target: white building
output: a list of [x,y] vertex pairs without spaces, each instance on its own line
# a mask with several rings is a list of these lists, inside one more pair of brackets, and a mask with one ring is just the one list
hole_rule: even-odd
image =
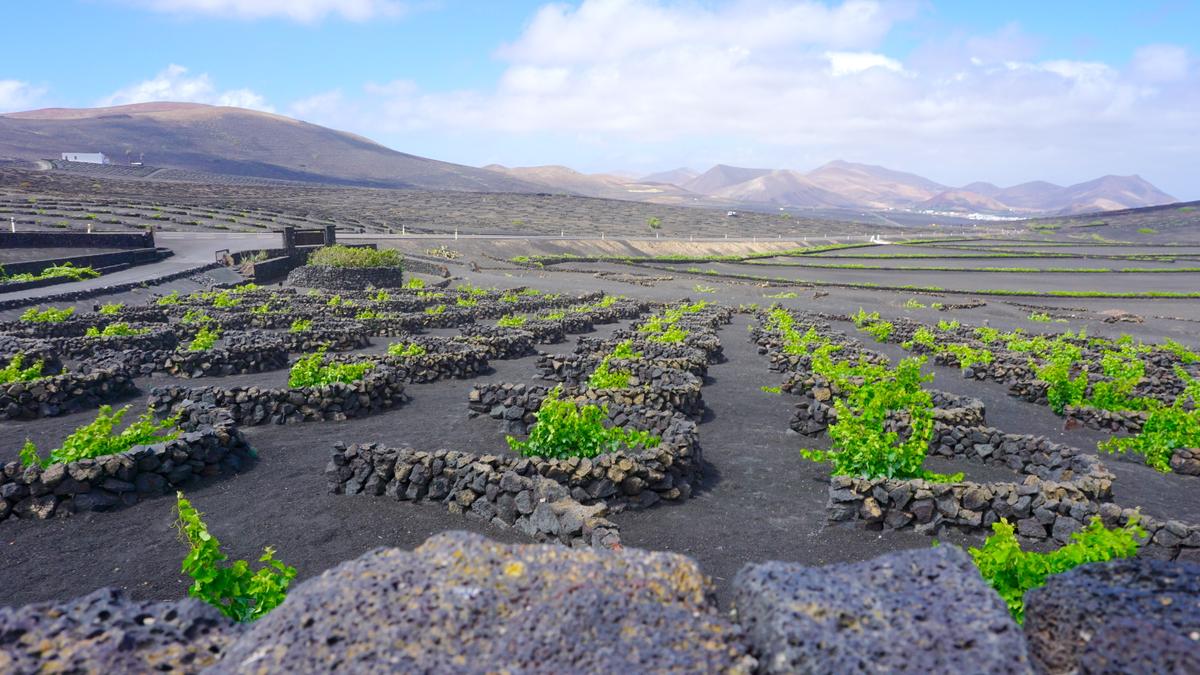
[[109,159],[102,153],[69,153],[65,152],[60,156],[63,161],[90,163],[99,164],[110,164]]

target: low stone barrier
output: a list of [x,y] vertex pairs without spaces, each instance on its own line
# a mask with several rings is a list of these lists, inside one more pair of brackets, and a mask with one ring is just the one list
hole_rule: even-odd
[[87,337],[89,336],[49,338],[48,342],[63,358],[78,359],[87,359],[102,351],[114,351],[153,352],[174,350],[179,344],[179,337],[174,328],[159,324],[130,324],[132,329],[149,331],[138,335]]
[[1083,491],[1068,483],[1041,480],[1028,475],[1023,483],[935,483],[923,480],[865,479],[846,476],[832,476],[829,500],[830,521],[860,520],[869,528],[899,529],[912,528],[919,533],[935,535],[945,526],[976,534],[989,532],[992,523],[1004,517],[1014,523],[1017,535],[1024,541],[1068,543],[1072,533],[1082,529],[1093,516],[1100,516],[1108,527],[1123,526],[1132,515],[1140,514],[1140,524],[1149,532],[1142,555],[1200,562],[1200,526],[1174,521],[1162,521],[1109,502],[1097,502]]
[[399,267],[347,268],[318,265],[305,265],[288,272],[286,286],[338,290],[355,290],[364,289],[372,286],[378,288],[401,288],[404,283],[403,269]]
[[443,379],[465,379],[477,377],[488,370],[487,350],[459,343],[450,343],[442,346],[444,351],[430,351],[423,355],[402,357],[385,355],[367,357],[353,354],[337,356],[331,360],[351,363],[369,361],[395,368],[403,381],[410,383],[428,383]]
[[536,353],[533,335],[525,330],[505,328],[476,324],[462,327],[460,331],[462,341],[468,344],[477,345],[487,350],[488,359],[505,360],[525,357]]
[[302,331],[293,331],[289,330],[278,333],[288,351],[295,353],[312,353],[323,347],[330,351],[347,351],[370,346],[370,331],[359,322],[320,323],[314,322],[310,329]]
[[[498,483],[508,473],[528,478],[541,477],[558,483],[568,490],[571,498],[586,506],[601,502],[633,508],[645,508],[661,500],[674,501],[688,498],[701,473],[701,456],[695,424],[681,415],[621,406],[611,406],[608,419],[616,425],[649,431],[660,437],[662,443],[652,448],[620,451],[591,458],[558,459],[497,454],[401,451],[374,446],[358,446],[353,458],[346,455],[348,449],[335,449],[335,458],[326,471],[334,492],[380,494],[447,501],[454,498],[453,486],[469,485],[476,495],[490,493],[489,484]],[[463,471],[474,471],[469,483],[459,483]],[[471,506],[474,498],[468,497],[465,506]],[[407,463],[399,462],[401,452]],[[496,502],[494,493],[487,501]]]
[[255,331],[251,332],[232,332],[222,336],[224,344],[207,350],[178,349],[170,353],[163,361],[164,370],[177,376],[194,378],[265,372],[288,367],[288,350],[283,339],[276,334]]
[[17,461],[6,464],[0,472],[0,522],[10,517],[40,519],[63,516],[80,511],[105,511],[135,504],[144,499],[161,496],[201,478],[239,471],[253,460],[254,453],[231,421],[182,433],[176,439],[150,445],[136,446],[125,452],[102,457],[46,467],[23,467]]
[[515,529],[538,541],[555,541],[572,547],[591,546],[608,549],[620,547],[618,527],[606,518],[607,508],[602,502],[586,506],[572,498],[567,488],[555,481],[534,473],[522,476],[496,456],[444,450],[420,451],[409,448],[390,448],[375,444],[352,445],[338,444],[326,469],[326,480],[333,494],[384,496],[399,500],[439,502],[445,504],[451,512],[481,520],[503,529]]
[[[561,395],[564,400],[603,405],[640,406],[659,412],[678,412],[696,420],[701,419],[705,410],[699,379],[679,371],[670,371],[657,382],[625,389],[597,389],[583,384],[564,387]],[[474,386],[468,396],[468,406],[473,412],[487,414],[493,418],[507,420],[509,433],[524,433],[535,420],[535,414],[552,387],[544,385],[513,384],[493,382]]]
[[363,378],[353,383],[333,383],[328,385],[290,389],[275,389],[255,387],[222,388],[213,386],[193,388],[172,385],[153,388],[149,395],[149,404],[162,414],[182,409],[185,416],[194,404],[201,403],[228,409],[233,420],[239,425],[286,424],[314,421],[342,420],[364,416],[392,408],[406,401],[403,375],[395,367],[380,365],[367,372]]
[[57,351],[49,341],[35,338],[26,338],[0,334],[0,369],[7,367],[15,356],[22,355],[22,366],[26,368],[41,360],[43,364],[42,373],[49,374],[61,372],[62,366],[62,361]]
[[60,415],[95,407],[137,392],[129,371],[118,368],[108,368],[82,373],[71,372],[29,382],[16,382],[0,385],[0,420],[33,419]]

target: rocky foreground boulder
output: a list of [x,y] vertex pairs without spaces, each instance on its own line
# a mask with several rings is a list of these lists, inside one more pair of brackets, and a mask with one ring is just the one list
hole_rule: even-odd
[[735,578],[734,587],[738,615],[764,671],[772,673],[1029,673],[1031,669],[1024,637],[1000,597],[983,580],[969,556],[960,548],[944,546],[891,553],[869,561],[816,568],[793,563],[773,562],[745,566]]
[[0,673],[208,673],[215,674],[336,672],[517,673],[777,673],[1121,673],[1200,673],[1200,566],[1156,561],[1128,561],[1090,565],[1052,579],[1044,589],[1028,593],[1024,634],[961,549],[947,546],[891,553],[869,561],[817,568],[778,562],[747,565],[734,579],[737,624],[717,608],[709,581],[690,558],[670,553],[496,543],[480,535],[454,532],[435,535],[415,550],[377,549],[295,586],[284,603],[252,625],[236,624],[200,601],[139,602],[109,588],[69,601],[0,609]]
[[1084,565],[1048,579],[1046,585],[1025,594],[1026,619],[1024,626],[1034,663],[1046,673],[1200,673],[1200,564],[1146,559],[1134,559]]
[[716,611],[708,581],[691,559],[675,554],[639,551],[597,552],[552,546],[498,544],[478,535],[457,532],[435,535],[413,552],[382,548],[332,569],[296,588],[279,608],[253,625],[230,649],[213,673],[275,673],[324,672],[336,667],[345,672],[685,672],[748,672],[752,667],[736,626]]

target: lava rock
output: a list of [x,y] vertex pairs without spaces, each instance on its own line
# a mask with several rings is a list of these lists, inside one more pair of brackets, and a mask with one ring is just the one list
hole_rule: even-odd
[[951,672],[1029,673],[1030,663],[1024,639],[1002,600],[983,580],[969,556],[958,547],[944,546],[891,553],[868,561],[816,568],[793,563],[775,562],[745,565],[734,580],[735,606],[754,653],[760,660],[760,670],[767,673]]
[[106,588],[67,602],[34,604],[19,608],[0,607],[0,673],[62,672],[95,673],[197,673],[218,661],[226,649],[244,630],[242,626],[225,617],[215,608],[194,599],[165,602],[139,602],[128,599],[120,589]]
[[335,666],[345,672],[735,672],[748,672],[754,668],[734,625],[717,612],[708,580],[691,560],[675,554],[638,551],[600,552],[541,545],[503,545],[474,534],[455,532],[436,535],[413,551],[380,548],[295,587],[284,603],[251,626],[212,673],[324,672]]
[[1096,645],[1088,644],[1102,629],[1123,619],[1133,619],[1189,641],[1195,653],[1200,654],[1200,564],[1141,558],[1083,565],[1065,573],[1049,577],[1045,585],[1026,594],[1024,627],[1034,664],[1049,673],[1078,671],[1085,650],[1090,648],[1089,663],[1153,663],[1162,656],[1163,643],[1135,633],[1121,639],[1109,637]]

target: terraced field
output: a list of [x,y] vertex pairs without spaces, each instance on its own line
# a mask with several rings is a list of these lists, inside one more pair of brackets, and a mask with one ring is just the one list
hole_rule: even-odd
[[[851,672],[842,657],[872,649],[874,662],[934,672],[1060,672],[1124,658],[1148,673],[1192,662],[1200,568],[1200,460],[1195,379],[1200,373],[1195,246],[1106,245],[1055,234],[883,244],[782,237],[766,242],[424,239],[374,236],[363,220],[338,236],[446,267],[448,276],[407,272],[402,288],[213,285],[197,275],[80,299],[48,295],[39,306],[0,310],[0,500],[0,531],[10,555],[0,570],[0,654],[21,671],[47,667],[63,654],[79,669],[146,670],[164,655],[180,671],[241,671],[265,658],[282,670],[401,661],[412,670],[452,670],[479,653],[518,672],[535,664],[571,671],[601,654],[628,670]],[[269,606],[266,592],[246,601],[266,615],[247,625],[212,595],[182,602],[196,578],[183,570],[179,489],[232,560],[257,560],[264,545],[295,572]],[[34,219],[109,207],[113,218],[169,223],[221,247],[225,231],[170,220],[246,213],[238,227],[267,231],[286,213],[312,226],[326,221],[286,203],[292,186],[276,188],[269,206],[219,208],[182,188],[159,213],[147,196],[53,198]],[[1121,562],[1088,564],[1016,593],[989,565],[989,534],[1036,554],[1061,550],[1104,527]],[[108,404],[168,433],[95,457],[74,456],[66,439],[95,420]],[[1130,622],[1163,635],[1153,644],[1103,632]],[[1184,435],[1164,442],[1152,420],[1170,420]],[[573,646],[522,652],[530,638]],[[562,637],[586,615],[587,640]],[[399,657],[379,644],[423,644]],[[506,629],[530,622],[516,643]],[[492,222],[514,213],[492,204]],[[291,279],[337,279],[328,271]]]

